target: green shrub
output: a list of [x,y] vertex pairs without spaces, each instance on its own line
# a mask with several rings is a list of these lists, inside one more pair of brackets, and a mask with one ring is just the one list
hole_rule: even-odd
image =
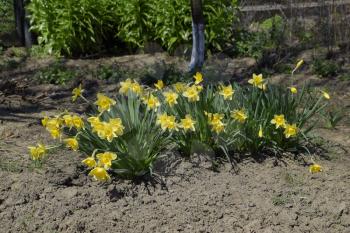
[[336,62],[331,60],[315,59],[312,65],[312,68],[313,72],[321,77],[325,78],[329,77],[333,77],[339,74],[341,70],[341,68]]

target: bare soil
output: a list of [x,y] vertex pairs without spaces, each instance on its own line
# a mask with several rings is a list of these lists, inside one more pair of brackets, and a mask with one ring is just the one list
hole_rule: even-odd
[[[156,176],[152,179],[137,181],[114,180],[104,185],[93,181],[87,175],[87,170],[80,164],[84,155],[61,149],[52,153],[41,168],[34,168],[29,159],[27,147],[41,141],[45,143],[53,143],[40,124],[41,113],[53,114],[59,110],[68,109],[78,112],[85,111],[86,105],[71,105],[70,100],[70,92],[73,84],[61,87],[50,85],[38,85],[29,78],[36,68],[45,65],[45,60],[38,63],[31,61],[16,69],[3,72],[0,83],[0,232],[11,233],[99,232],[235,232],[240,233],[309,232],[350,233],[350,116],[348,111],[350,106],[349,83],[336,80],[322,80],[312,76],[315,86],[325,87],[334,93],[333,101],[346,111],[344,119],[335,130],[320,128],[314,133],[323,137],[327,152],[314,155],[314,159],[324,167],[324,173],[310,174],[304,161],[286,157],[282,159],[269,158],[259,162],[252,159],[242,160],[234,170],[228,165],[220,165],[217,171],[213,171],[208,156],[203,154],[195,155],[189,161],[176,154],[171,154],[156,164]],[[114,92],[115,85],[91,80],[84,80],[84,85],[92,86],[91,97],[96,90]],[[235,78],[233,70],[246,70],[250,60],[232,62],[225,66],[227,77]],[[113,62],[123,60],[130,67],[137,66],[139,62],[145,60],[145,56],[113,58]],[[106,61],[70,61],[66,63],[85,67],[86,62],[89,67]],[[277,82],[283,82],[285,76],[279,75],[271,79]],[[148,63],[162,59],[154,55]],[[298,80],[309,78],[309,76],[298,75]],[[311,157],[303,156],[305,161],[310,161]],[[241,62],[244,66],[236,67]]]

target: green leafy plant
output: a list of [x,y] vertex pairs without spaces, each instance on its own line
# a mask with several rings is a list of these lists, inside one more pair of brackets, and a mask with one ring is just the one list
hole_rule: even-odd
[[321,77],[325,78],[329,77],[333,77],[339,74],[341,70],[341,68],[335,61],[329,60],[320,59],[316,59],[313,61],[312,68],[313,72]]
[[251,27],[255,30],[250,30],[238,29],[236,33],[237,35],[235,39],[236,41],[236,52],[238,55],[251,56],[257,59],[261,59],[263,56],[265,51],[268,50],[274,49],[276,50],[281,47],[285,41],[286,29],[286,23],[282,17],[278,15],[272,17],[267,19],[262,22],[253,23]]
[[45,47],[47,52],[51,54],[57,53],[61,53],[70,55],[95,52],[100,50],[104,47],[105,41],[109,39],[112,32],[115,32],[116,26],[116,4],[114,1],[106,0],[99,1],[87,0],[69,1],[71,0],[33,0],[27,7],[30,13],[31,29],[39,34],[38,40],[39,44]]
[[63,67],[60,63],[57,62],[52,65],[42,70],[35,74],[35,78],[41,83],[47,83],[51,84],[64,85],[75,77],[76,73]]
[[[116,99],[118,105],[111,107],[110,111],[98,115],[102,122],[108,122],[112,119],[120,118],[124,128],[123,134],[115,138],[111,141],[100,139],[96,133],[94,133],[92,128],[86,123],[87,127],[78,134],[79,147],[85,154],[90,155],[97,151],[107,151],[116,153],[118,157],[111,165],[111,172],[125,178],[133,178],[142,176],[148,173],[152,173],[152,168],[153,164],[158,158],[160,154],[164,149],[169,148],[169,138],[164,136],[164,134],[160,128],[156,127],[156,120],[157,114],[153,111],[148,111],[137,96],[129,93],[126,97],[120,97]],[[98,112],[93,114],[94,117]]]
[[334,129],[336,128],[338,124],[344,117],[344,113],[342,111],[338,110],[339,111],[327,111],[327,112],[323,114],[325,121],[326,119],[326,124],[327,128]]

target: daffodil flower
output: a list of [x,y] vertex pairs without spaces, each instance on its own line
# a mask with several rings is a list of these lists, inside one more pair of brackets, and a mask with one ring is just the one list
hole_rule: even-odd
[[73,89],[72,94],[72,101],[75,102],[78,97],[82,96],[82,94],[84,91],[84,89],[82,89],[82,85],[80,84],[78,87]]
[[178,82],[174,84],[173,83],[173,87],[177,93],[182,93],[184,92],[186,88],[186,84],[182,82]]
[[148,109],[154,110],[156,111],[157,109],[161,104],[158,98],[151,94],[149,96],[144,99],[144,103],[146,104]]
[[161,126],[162,130],[167,130],[171,131],[176,130],[177,132],[178,128],[178,123],[177,125],[175,116],[169,116],[165,113],[158,115],[158,117],[156,123]]
[[195,83],[196,85],[200,84],[203,80],[203,75],[199,72],[198,72],[192,77],[195,79]]
[[104,152],[106,153],[101,153],[96,155],[96,157],[98,160],[98,166],[103,167],[106,169],[109,169],[111,167],[112,163],[113,160],[117,159],[117,155],[115,153],[109,152]]
[[295,71],[296,71],[303,65],[304,61],[305,60],[300,59],[302,60],[299,60],[292,72],[293,75]]
[[274,117],[271,121],[271,123],[275,125],[277,130],[280,127],[285,127],[286,122],[283,114],[280,115],[274,115]]
[[227,85],[229,86],[222,86],[220,87],[221,89],[219,93],[219,94],[223,96],[225,100],[232,100],[232,97],[234,93],[234,91],[232,87],[232,85]]
[[110,178],[109,174],[108,173],[105,168],[100,167],[96,167],[89,172],[89,176],[93,176],[93,177],[95,180],[104,182],[109,180]]
[[162,90],[164,87],[164,82],[162,80],[158,80],[157,83],[154,84],[154,85],[158,90]]
[[261,125],[260,124],[259,129],[258,136],[259,138],[263,138],[263,130]]
[[328,93],[325,91],[321,90],[321,94],[322,93],[324,98],[328,100],[331,98],[329,94],[330,93]]
[[192,85],[194,86],[187,87],[185,91],[183,92],[183,96],[187,98],[190,102],[195,102],[200,100],[199,94],[202,89],[200,86]]
[[95,157],[90,156],[92,157],[89,157],[83,160],[82,163],[89,167],[90,168],[94,168],[96,165],[97,164],[94,158]]
[[296,136],[298,132],[298,126],[297,128],[296,124],[286,124],[285,127],[284,134],[286,138],[288,138]]
[[196,122],[192,119],[191,115],[187,114],[183,120],[182,118],[179,126],[179,127],[184,129],[186,131],[195,131],[195,126],[194,126]]
[[124,81],[120,82],[120,87],[119,92],[120,94],[124,94],[129,93],[127,92],[131,89],[132,85],[132,81],[131,79],[127,79]]
[[309,170],[310,173],[315,173],[322,172],[323,170],[322,166],[318,164],[312,164],[314,165],[310,165]]
[[47,150],[45,146],[45,145],[39,143],[37,146],[37,147],[30,146],[28,147],[30,154],[31,157],[33,161],[39,160],[45,155]]
[[233,110],[231,113],[231,117],[235,120],[241,123],[244,123],[248,117],[247,114],[246,114],[244,109],[240,109],[242,110]]
[[263,90],[266,90],[266,84],[264,82],[263,75],[261,74],[258,75],[254,74],[253,75],[252,79],[250,79],[249,78],[248,83]]
[[167,91],[169,92],[164,92],[163,94],[165,98],[165,100],[170,107],[175,106],[173,105],[177,104],[177,102],[178,94],[172,91]]
[[290,92],[293,94],[297,94],[298,91],[296,87],[289,87]]
[[73,151],[77,151],[79,147],[79,145],[78,141],[74,138],[67,138],[69,139],[65,139],[64,141],[67,147],[72,149]]
[[97,101],[95,103],[98,107],[99,112],[109,111],[111,107],[112,106],[116,104],[116,101],[100,93],[98,93],[97,96]]

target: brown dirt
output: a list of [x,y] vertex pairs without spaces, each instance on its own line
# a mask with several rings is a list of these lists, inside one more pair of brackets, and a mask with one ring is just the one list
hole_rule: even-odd
[[[33,86],[30,82],[23,79],[26,75],[18,69],[6,74],[8,81],[3,77],[0,102],[0,232],[46,233],[63,232],[209,232],[265,233],[282,232],[319,232],[350,233],[350,155],[350,125],[348,111],[346,117],[337,130],[320,129],[316,133],[331,141],[327,145],[326,159],[316,155],[316,159],[324,168],[324,173],[310,174],[307,167],[302,163],[288,158],[277,160],[271,158],[261,162],[246,160],[238,164],[237,173],[227,165],[220,166],[218,172],[213,171],[207,157],[203,155],[196,155],[190,160],[185,160],[175,154],[170,155],[156,165],[156,179],[136,182],[116,180],[106,184],[101,184],[91,181],[80,162],[84,155],[61,149],[52,154],[42,168],[34,168],[28,158],[27,146],[43,141],[47,143],[53,143],[39,123],[42,111],[52,115],[59,109],[73,109],[69,101],[69,87],[59,87],[48,85]],[[337,97],[345,109],[349,109],[349,86],[345,81],[341,84],[330,81],[325,85],[334,93],[339,93]],[[86,107],[82,105],[74,109],[80,113]],[[101,85],[98,89],[111,90],[112,88]],[[277,77],[273,80],[284,79]]]

